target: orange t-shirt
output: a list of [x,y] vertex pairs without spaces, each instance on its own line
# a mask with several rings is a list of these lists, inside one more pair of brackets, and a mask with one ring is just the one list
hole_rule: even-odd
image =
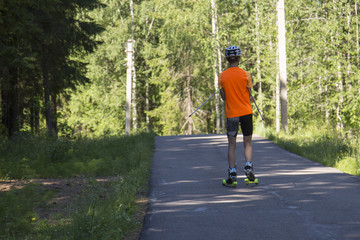
[[250,73],[245,71],[238,67],[231,67],[221,73],[219,83],[219,87],[223,87],[225,94],[225,107],[226,117],[230,118],[248,115],[253,113],[253,112],[250,100],[249,92],[247,87],[252,88],[252,81]]

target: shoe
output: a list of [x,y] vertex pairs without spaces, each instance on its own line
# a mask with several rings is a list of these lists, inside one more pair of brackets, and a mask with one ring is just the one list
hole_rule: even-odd
[[229,168],[228,171],[228,179],[225,181],[229,184],[233,184],[231,183],[236,182],[237,178],[237,176],[236,169],[234,168]]
[[247,173],[253,172],[253,166],[252,162],[246,162],[244,168],[245,175]]
[[254,181],[255,179],[255,177],[253,171],[253,166],[252,162],[246,162],[244,167],[244,171],[246,176],[250,181]]

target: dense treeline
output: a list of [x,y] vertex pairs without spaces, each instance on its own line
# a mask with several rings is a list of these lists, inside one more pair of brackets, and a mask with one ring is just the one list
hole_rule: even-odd
[[[211,101],[189,120],[188,115],[215,91],[215,76],[227,67],[223,54],[227,45],[239,45],[243,53],[241,67],[251,72],[255,82],[254,95],[263,114],[266,126],[275,127],[276,119],[276,101],[278,92],[277,31],[276,1],[255,1],[217,0],[212,7],[211,0],[143,0],[61,1],[44,0],[34,2],[25,0],[3,1],[0,5],[1,103],[2,131],[11,134],[18,131],[38,131],[47,127],[48,131],[67,135],[80,134],[123,134],[125,130],[126,60],[126,41],[131,38],[135,40],[135,72],[133,100],[134,105],[132,131],[149,128],[160,134],[216,133],[216,112],[221,115],[221,111],[215,111],[219,101]],[[293,130],[311,124],[325,124],[351,136],[358,135],[360,127],[359,17],[357,0],[337,0],[329,1],[295,0],[285,2],[287,54],[289,129]],[[217,48],[221,53],[219,58]]]
[[[48,131],[51,136],[58,131],[57,121],[59,104],[67,104],[61,98],[64,91],[69,88],[74,88],[76,84],[86,82],[85,70],[86,64],[80,57],[87,52],[91,52],[97,46],[92,37],[103,29],[90,19],[87,12],[101,6],[97,0],[64,0],[60,1],[52,0],[31,1],[25,0],[8,1],[2,0],[0,4],[0,56],[1,104],[2,130],[11,135],[17,132],[25,130],[35,132],[44,127],[41,123],[45,122]],[[41,121],[42,116],[46,121]]]

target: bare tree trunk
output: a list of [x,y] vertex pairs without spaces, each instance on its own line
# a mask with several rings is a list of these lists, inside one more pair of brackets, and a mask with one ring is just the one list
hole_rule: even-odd
[[48,62],[48,49],[46,45],[43,45],[43,55],[44,53],[43,60],[42,68],[43,74],[44,96],[44,97],[46,125],[48,132],[49,135],[52,136],[54,135],[53,123],[51,107],[51,103],[50,99],[51,91],[49,75]]
[[[136,90],[136,77],[135,60],[135,47],[133,46],[132,63],[133,63],[131,69],[132,67],[132,104],[131,102],[132,108],[132,117],[133,117],[132,121],[133,125],[133,128],[136,132],[137,128],[137,118],[136,99],[137,95]],[[133,40],[134,38],[134,34],[135,22],[134,17],[133,0],[130,0],[130,5],[131,25],[131,34]],[[135,45],[135,41],[133,41],[133,45],[134,45]]]
[[126,135],[129,135],[131,130],[131,111],[132,85],[132,69],[133,61],[132,63],[133,57],[132,58],[133,48],[133,40],[129,38],[127,45],[127,72],[126,91],[126,120],[125,131]]
[[[213,65],[214,73],[214,87],[216,92],[218,89],[218,78],[219,74],[218,69],[218,61],[217,51],[219,47],[218,35],[217,20],[216,5],[215,0],[211,0],[212,16],[212,30],[214,46],[214,67]],[[219,134],[220,132],[220,123],[219,104],[220,104],[219,99],[219,94],[215,94],[215,102],[216,122],[216,133]]]
[[53,90],[51,93],[50,103],[51,101],[51,106],[50,106],[52,118],[52,123],[51,121],[53,131],[53,135],[57,137],[58,132],[57,119],[57,95]]
[[339,97],[339,101],[337,104],[336,110],[337,126],[337,130],[340,131],[343,129],[343,120],[341,117],[341,109],[343,105],[344,100],[343,93],[343,83],[342,79],[341,66],[339,62],[338,64],[338,85]]
[[[344,89],[343,86],[343,79],[341,67],[341,63],[342,62],[338,61],[337,69],[337,73],[338,81],[337,88],[339,95],[339,101],[337,102],[336,109],[336,122],[337,130],[340,131],[343,129],[343,120],[341,115],[341,111],[343,106],[344,99],[343,94]],[[334,5],[334,9],[338,15],[336,16],[339,18],[345,17],[343,15],[343,13],[341,7],[338,11],[338,9],[336,1],[333,1]],[[338,59],[342,59],[342,53],[338,51],[335,53],[337,53]],[[339,37],[339,33],[336,33],[335,37]]]
[[137,130],[137,112],[136,103],[137,97],[136,84],[137,86],[136,76],[135,61],[134,62],[135,58],[134,56],[135,54],[133,51],[133,59],[132,64],[133,62],[132,69],[132,112],[133,120],[132,118],[134,132],[135,131]]
[[38,97],[37,96],[32,99],[31,98],[30,115],[30,123],[31,131],[32,133],[36,133],[39,131],[40,109],[40,105]]
[[146,120],[147,128],[149,128],[150,123],[150,119],[148,115],[148,111],[150,110],[149,93],[149,75],[147,71],[146,76],[146,82],[145,99],[145,103],[146,107],[145,105],[146,115]]
[[256,62],[257,78],[258,82],[259,80],[259,87],[258,91],[259,107],[261,113],[262,111],[263,106],[262,95],[262,87],[261,72],[260,63],[261,65],[260,52],[260,38],[259,33],[260,23],[259,16],[258,3],[259,2],[255,1],[255,18],[256,26],[255,30],[256,40],[257,45],[256,48],[256,54],[257,58]]
[[[221,110],[221,120],[222,132],[225,133],[225,119],[224,102],[220,101],[220,106],[219,106]],[[217,52],[218,54],[218,65],[219,73],[222,73],[222,62],[221,53],[220,44],[218,44]]]
[[[147,127],[150,128],[150,119],[148,115],[148,111],[150,110],[149,91],[150,87],[149,82],[149,73],[150,72],[146,71],[146,79],[145,99],[146,121]],[[147,39],[150,37],[151,29],[154,23],[155,19],[156,18],[152,18],[152,20],[150,24],[149,25],[148,32],[146,36],[146,40]],[[149,24],[148,19],[146,19],[146,24]],[[156,6],[154,11],[156,12]],[[149,70],[148,68],[147,66],[147,70]]]
[[[186,80],[187,78],[186,85],[187,103],[187,116],[189,116],[190,115],[192,111],[191,96],[191,77],[190,66],[187,67]],[[193,133],[193,123],[192,118],[189,118],[188,126],[187,135],[192,135]]]
[[50,92],[49,73],[48,75],[47,69],[44,69],[43,77],[44,83],[44,95],[45,107],[45,111],[46,125],[49,135],[53,136],[52,120],[51,111]]
[[356,41],[357,57],[357,64],[359,64],[359,22],[357,8],[357,0],[355,0],[355,4],[354,9],[355,7],[355,12],[356,28]]
[[280,89],[281,111],[281,128],[286,132],[288,132],[288,121],[287,98],[287,81],[286,58],[286,50],[285,21],[284,0],[279,0],[277,5],[278,17],[278,38],[279,58],[279,62],[280,84]]
[[[280,78],[279,73],[277,70],[276,77],[276,132],[279,133],[280,131],[281,125],[280,104]],[[279,60],[277,57],[276,61],[277,69],[279,65]],[[278,54],[278,48],[277,50],[277,56]]]
[[330,113],[327,106],[329,105],[327,95],[328,97],[327,91],[328,93],[328,87],[325,83],[325,109],[326,107],[325,112],[325,119],[326,123],[329,123]]

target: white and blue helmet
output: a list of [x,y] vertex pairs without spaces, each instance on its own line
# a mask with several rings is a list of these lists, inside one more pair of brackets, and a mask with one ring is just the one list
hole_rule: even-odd
[[225,53],[225,57],[236,57],[241,56],[241,49],[237,46],[230,46],[226,48]]

